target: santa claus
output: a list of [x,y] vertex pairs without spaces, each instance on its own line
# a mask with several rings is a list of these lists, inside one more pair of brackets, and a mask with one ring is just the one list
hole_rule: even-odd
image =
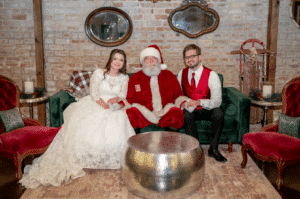
[[157,45],[151,45],[142,51],[140,55],[140,61],[142,65],[142,70],[132,75],[129,80],[128,85],[127,100],[130,106],[126,111],[132,126],[138,134],[141,128],[143,128],[149,125],[156,124],[166,130],[170,130],[175,131],[180,129],[184,123],[184,117],[182,109],[180,108],[181,104],[187,100],[175,75],[170,71],[166,69],[166,64],[163,64],[163,61],[160,50]]

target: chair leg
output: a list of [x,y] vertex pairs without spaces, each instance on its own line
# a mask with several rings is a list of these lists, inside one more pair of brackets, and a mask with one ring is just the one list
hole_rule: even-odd
[[232,153],[233,151],[233,143],[228,143],[228,149],[229,153]]
[[22,159],[21,157],[18,153],[14,155],[14,162],[16,173],[16,177],[18,181],[22,178],[22,168],[21,170],[22,164]]
[[285,163],[284,161],[275,162],[277,163],[278,174],[276,182],[277,188],[279,190],[283,184],[283,175],[284,171]]
[[243,160],[241,164],[241,167],[244,168],[245,168],[245,167],[247,163],[247,151],[245,145],[243,144],[241,148],[241,152],[242,154]]

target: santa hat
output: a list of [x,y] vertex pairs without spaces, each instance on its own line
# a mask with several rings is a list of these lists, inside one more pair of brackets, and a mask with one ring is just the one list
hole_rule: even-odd
[[156,45],[151,45],[149,46],[143,50],[142,51],[140,55],[140,60],[141,64],[143,62],[145,57],[148,56],[152,56],[156,57],[161,64],[161,69],[163,70],[167,68],[167,66],[168,65],[164,64],[161,52],[158,46]]

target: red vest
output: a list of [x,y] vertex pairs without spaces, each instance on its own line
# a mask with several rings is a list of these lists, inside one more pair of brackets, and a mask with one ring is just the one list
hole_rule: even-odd
[[196,88],[194,88],[189,84],[188,77],[188,72],[189,68],[188,67],[184,69],[183,68],[182,75],[181,84],[185,95],[194,100],[203,99],[210,99],[210,90],[208,86],[208,83],[209,77],[211,70],[203,66],[203,71],[198,84]]

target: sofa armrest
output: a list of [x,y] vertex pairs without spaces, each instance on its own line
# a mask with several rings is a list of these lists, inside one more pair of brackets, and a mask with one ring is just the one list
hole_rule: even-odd
[[37,120],[33,119],[23,116],[23,119],[22,117],[25,126],[43,126],[42,123]]
[[269,124],[268,124],[264,126],[259,130],[262,132],[264,131],[269,132],[278,132],[278,120],[273,123]]
[[67,91],[63,90],[61,90],[49,98],[49,103],[50,121],[50,126],[53,127],[58,127],[62,125],[63,123],[63,111],[72,103],[76,101],[75,98],[70,95]]
[[245,94],[233,87],[224,87],[224,88],[223,92],[226,93],[227,100],[231,103],[235,105],[237,108],[237,113],[235,117],[235,118],[237,122],[238,138],[237,137],[238,143],[242,143],[242,139],[244,134],[248,132],[249,132],[249,126],[250,112],[251,102],[250,98],[245,95]]

